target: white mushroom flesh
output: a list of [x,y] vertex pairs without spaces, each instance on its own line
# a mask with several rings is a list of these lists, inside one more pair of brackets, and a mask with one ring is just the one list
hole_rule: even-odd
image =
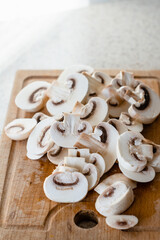
[[5,132],[8,137],[13,140],[23,140],[28,138],[32,130],[33,130],[37,123],[35,119],[25,118],[18,118],[20,119],[16,119],[9,123],[5,128]]
[[138,218],[132,215],[111,215],[106,218],[106,224],[112,228],[120,230],[125,230],[129,229],[133,227],[137,224],[138,224]]
[[51,162],[56,165],[58,165],[67,154],[68,150],[67,148],[63,148],[54,144],[52,148],[50,148],[47,152],[47,157],[49,160]]
[[119,119],[127,128],[129,130],[135,131],[138,132],[142,132],[143,128],[143,124],[139,122],[135,119],[134,119],[126,112],[122,112]]

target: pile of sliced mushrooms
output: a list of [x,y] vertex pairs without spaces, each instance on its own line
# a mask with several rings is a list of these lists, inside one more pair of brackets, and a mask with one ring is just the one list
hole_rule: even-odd
[[[118,229],[128,229],[134,226],[138,223],[137,217],[129,215],[120,215],[130,207],[134,200],[134,196],[133,189],[137,186],[136,182],[149,182],[153,180],[156,172],[160,172],[160,146],[143,137],[141,133],[143,129],[143,124],[150,124],[157,118],[160,113],[160,98],[151,88],[139,81],[135,80],[133,74],[129,72],[121,71],[114,79],[102,72],[96,72],[91,66],[75,65],[64,70],[60,75],[57,80],[50,83],[43,81],[36,81],[31,83],[22,89],[16,97],[15,102],[17,107],[27,112],[34,112],[33,118],[23,118],[15,119],[5,127],[5,132],[8,137],[14,140],[23,140],[28,138],[27,143],[27,157],[32,160],[37,160],[46,154],[49,161],[56,165],[52,174],[45,179],[43,187],[45,195],[51,200],[56,202],[67,203],[77,202],[85,198],[88,192],[93,189],[99,194],[95,204],[96,210],[106,218],[106,222],[110,227]],[[106,178],[99,183],[101,177],[112,168],[117,161],[122,173],[116,173]],[[45,106],[49,114],[47,115],[39,111]]]

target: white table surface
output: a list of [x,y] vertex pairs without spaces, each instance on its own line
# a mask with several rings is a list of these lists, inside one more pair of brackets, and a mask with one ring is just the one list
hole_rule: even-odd
[[8,105],[11,90],[16,71],[20,69],[62,69],[67,66],[78,63],[87,64],[96,68],[119,69],[160,69],[160,0],[136,0],[124,1],[108,0],[107,3],[92,5],[88,7],[61,13],[58,17],[52,16],[38,18],[22,21],[18,20],[7,23],[0,22],[0,114],[0,132],[1,132],[5,117]]

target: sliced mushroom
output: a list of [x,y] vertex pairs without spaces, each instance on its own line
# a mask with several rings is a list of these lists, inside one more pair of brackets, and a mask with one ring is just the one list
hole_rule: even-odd
[[114,183],[110,186],[108,186],[102,194],[100,194],[96,201],[95,206],[97,211],[102,215],[106,217],[112,215],[120,214],[129,208],[132,203],[134,199],[134,196],[132,188],[124,182],[122,182],[119,181]]
[[44,105],[46,101],[46,91],[49,87],[51,85],[47,82],[43,81],[37,81],[33,82],[28,85],[21,90],[16,97],[15,102],[17,106],[17,107],[28,112],[35,112],[40,110]]
[[152,89],[145,85],[141,83],[142,84],[139,84],[135,90],[135,92],[129,90],[125,88],[123,90],[123,94],[125,99],[128,101],[132,102],[132,104],[129,108],[128,111],[130,116],[140,122],[145,124],[149,124],[153,122],[159,114],[160,112],[160,99],[159,97]]
[[130,179],[131,179],[138,182],[148,182],[152,181],[155,177],[155,172],[154,168],[150,167],[152,166],[147,165],[143,170],[139,172],[135,172],[129,171],[130,170],[124,168],[120,163],[119,166],[119,167],[123,174]]
[[137,186],[136,182],[131,180],[121,173],[117,173],[115,174],[114,174],[110,176],[105,178],[102,182],[98,184],[94,190],[99,194],[103,193],[104,190],[109,186],[118,181],[122,181],[126,183],[128,185],[133,189],[137,187]]
[[94,70],[92,67],[85,65],[73,65],[67,68],[59,75],[58,80],[60,82],[65,82],[69,75],[76,73],[81,73],[85,72],[89,74],[92,74]]
[[64,113],[64,121],[62,122],[58,122],[58,121],[53,124],[51,128],[51,136],[53,140],[57,145],[62,147],[69,148],[73,147],[73,146],[77,140],[78,136],[83,133],[90,133],[92,132],[92,128],[90,124],[88,122],[80,120],[80,115],[76,114],[72,114]]
[[90,150],[88,149],[68,149],[68,156],[71,157],[80,157],[85,158],[85,161],[89,161],[88,160],[90,156]]
[[9,123],[5,128],[5,133],[10,139],[15,140],[23,140],[28,138],[32,130],[33,130],[37,123],[35,119],[25,118],[18,118],[20,119],[16,119]]
[[149,163],[149,165],[153,167],[155,171],[156,172],[160,172],[160,145],[159,145],[152,143],[153,145],[153,158]]
[[129,130],[135,131],[138,132],[142,132],[143,128],[143,124],[139,122],[135,119],[134,119],[126,112],[122,112],[119,119],[127,128]]
[[77,157],[65,157],[64,160],[64,166],[67,166],[78,169],[78,171],[79,171],[84,174],[87,179],[88,183],[88,189],[89,191],[95,187],[98,182],[99,178],[98,177],[98,173],[97,169],[93,164],[85,162],[85,158]]
[[26,155],[29,159],[33,160],[37,160],[41,158],[41,156],[42,158],[44,154],[33,154],[29,152],[28,151]]
[[112,80],[112,78],[110,76],[103,72],[101,72],[97,71],[93,73],[92,76],[94,78],[102,84],[105,85],[105,86],[110,84]]
[[67,148],[63,148],[54,144],[52,148],[50,148],[47,152],[47,157],[49,160],[51,162],[56,165],[58,165],[62,159],[64,159],[65,156],[67,156],[67,152],[68,152]]
[[36,119],[37,123],[38,123],[43,120],[49,117],[51,117],[41,112],[38,112],[34,114],[32,118]]
[[30,135],[27,142],[27,148],[28,156],[31,155],[38,155],[45,154],[53,145],[54,144],[51,138],[50,131],[51,125],[55,122],[54,118],[50,118],[52,117],[48,118],[47,118],[38,123]]
[[111,215],[106,218],[106,224],[112,228],[122,230],[126,230],[131,228],[135,226],[138,222],[138,218],[132,215]]
[[90,154],[90,156],[88,162],[91,163],[96,166],[96,167],[98,171],[99,178],[102,177],[102,176],[105,172],[105,163],[104,159],[100,154],[96,153],[94,153]]
[[91,125],[91,126],[95,126],[99,123],[104,121],[107,117],[108,113],[108,106],[105,100],[101,98],[97,97],[92,97],[87,104],[80,109],[80,111],[77,110],[78,107],[79,110],[79,104],[77,105],[77,104],[74,106],[73,113],[75,113],[75,112],[80,114],[80,119],[88,121]]
[[104,89],[104,84],[98,81],[97,80],[97,79],[85,72],[83,74],[88,80],[89,85],[88,98],[92,97],[96,97],[98,96],[102,98],[104,98],[102,93],[103,87]]
[[103,96],[107,99],[107,103],[109,108],[109,116],[112,117],[116,117],[116,118],[120,116],[121,112],[128,111],[128,109],[130,105],[128,102],[127,102],[121,97],[120,96],[118,92],[112,85],[108,85],[108,86],[104,88],[102,92]]
[[87,78],[83,75],[78,73],[74,73],[76,74],[69,75],[65,81],[66,82],[62,83],[58,81],[54,81],[49,89],[48,88],[47,94],[51,99],[47,102],[46,106],[48,111],[51,115],[58,115],[63,113],[64,112],[70,112],[74,109],[73,108],[77,101],[82,102],[85,98],[87,94],[88,90],[88,82]]
[[118,131],[119,135],[127,131],[128,131],[127,127],[120,121],[116,119],[111,119],[107,122],[110,124]]
[[105,163],[105,172],[107,172],[114,164],[116,160],[117,155],[116,154],[116,147],[119,134],[118,133],[116,129],[111,125],[103,122],[103,123],[98,124],[96,128],[95,129],[93,136],[89,135],[83,133],[78,139],[74,146],[74,147],[81,148],[89,148],[92,153],[100,153],[104,159]]
[[67,172],[56,172],[47,177],[44,182],[43,187],[46,197],[53,201],[57,202],[66,203],[71,203],[80,201],[80,200],[84,199],[87,194],[88,190],[88,182],[85,176],[82,174],[78,172],[71,172],[65,171]]
[[135,89],[140,83],[140,82],[134,79],[133,73],[128,72],[124,71],[120,71],[112,81],[112,83],[111,83],[114,88],[118,89],[123,86],[128,86],[132,88],[133,89]]
[[53,173],[58,172],[78,172],[78,169],[66,166],[62,165],[58,166],[57,165],[56,169],[54,169]]
[[125,168],[130,171],[134,171],[139,172],[143,170],[147,164],[147,160],[152,159],[153,157],[153,146],[150,144],[148,144],[144,143],[144,137],[139,133],[128,131],[119,136],[117,147],[117,152],[118,162]]

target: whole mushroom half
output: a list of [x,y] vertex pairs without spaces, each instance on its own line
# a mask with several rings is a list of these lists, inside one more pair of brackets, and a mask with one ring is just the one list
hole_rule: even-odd
[[57,121],[52,125],[51,130],[51,135],[52,139],[57,145],[62,147],[69,148],[73,147],[73,146],[77,140],[78,136],[83,133],[90,133],[92,132],[92,128],[90,124],[86,121],[81,121],[80,119],[80,115],[76,114],[72,114],[64,113],[64,121],[62,122]]
[[152,159],[153,157],[153,146],[150,144],[146,144],[144,141],[144,137],[139,133],[130,131],[126,131],[128,132],[125,132],[119,136],[117,147],[117,155],[119,164],[123,166],[126,169],[130,171],[137,172],[139,172],[143,170],[147,164],[147,161]]
[[84,199],[87,194],[88,190],[88,182],[86,178],[82,173],[78,172],[72,172],[67,171],[63,172],[56,172],[47,177],[44,182],[43,187],[46,197],[53,201],[57,202],[66,203],[70,203],[77,202],[83,199]]
[[37,123],[35,119],[25,118],[18,118],[20,119],[16,119],[9,123],[5,128],[5,132],[8,137],[13,140],[23,140],[28,138],[32,130],[33,130]]
[[102,182],[98,184],[94,190],[99,194],[103,193],[104,190],[109,186],[118,181],[122,181],[129,185],[132,189],[136,188],[137,186],[136,182],[131,180],[124,175],[125,174],[119,173],[115,173],[117,174],[114,174],[110,176],[105,178]]
[[80,119],[88,121],[91,125],[91,126],[95,126],[101,122],[102,122],[107,118],[108,114],[108,106],[105,100],[101,98],[97,97],[92,97],[88,102],[86,105],[81,105],[81,109],[79,106],[79,103],[76,104],[73,109],[73,113],[75,112],[80,114]]
[[37,160],[39,155],[41,157],[42,153],[44,155],[53,145],[54,144],[51,138],[50,131],[51,125],[55,122],[54,118],[50,118],[52,117],[48,118],[47,118],[38,123],[30,135],[27,142],[27,150],[28,154],[26,155],[30,156],[34,155],[34,159],[35,159],[35,155],[37,155]]
[[149,124],[153,122],[157,117],[160,113],[160,99],[158,95],[150,88],[144,84],[140,83],[142,84],[139,84],[135,90],[135,91],[130,90],[128,87],[124,87],[120,89],[119,90],[123,96],[126,100],[127,101],[131,103],[131,105],[128,110],[128,112],[131,117],[144,124]]
[[51,84],[47,82],[43,81],[36,81],[31,83],[22,89],[18,94],[15,99],[15,104],[16,102],[17,107],[28,112],[34,112],[38,111],[43,107],[45,103],[47,98],[46,94],[46,90],[50,87]]
[[72,111],[74,106],[77,101],[82,102],[85,98],[87,94],[88,90],[88,82],[87,78],[84,75],[77,73],[70,75],[66,78],[65,82],[62,83],[58,81],[54,81],[49,89],[48,88],[47,94],[50,98],[47,103],[46,105],[48,112],[52,115],[59,115],[63,113],[64,112],[68,112],[68,113]]
[[138,218],[132,215],[111,215],[106,218],[106,224],[112,228],[122,230],[126,230],[131,228],[135,226],[138,222]]
[[132,203],[134,199],[134,196],[132,188],[124,182],[119,181],[112,184],[112,185],[107,187],[98,197],[95,204],[96,210],[102,215],[106,217],[112,215],[120,214],[129,208]]
[[143,128],[143,124],[139,122],[135,119],[134,119],[126,112],[122,112],[119,119],[126,127],[129,131],[130,130],[138,132],[142,132]]

